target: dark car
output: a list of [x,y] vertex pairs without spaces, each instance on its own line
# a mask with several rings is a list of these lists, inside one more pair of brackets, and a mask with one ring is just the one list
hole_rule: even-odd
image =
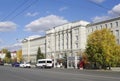
[[2,61],[0,61],[0,65],[4,65],[4,62]]
[[20,65],[21,64],[17,62],[13,62],[15,63],[12,63],[12,67],[19,67]]

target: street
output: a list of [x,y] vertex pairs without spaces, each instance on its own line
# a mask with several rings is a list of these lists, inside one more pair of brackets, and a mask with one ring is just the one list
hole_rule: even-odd
[[9,66],[0,66],[0,81],[120,81],[120,72],[106,71],[101,71],[87,70],[83,70],[83,71],[75,69],[57,69],[59,68],[55,69],[46,69],[30,68],[31,69],[25,68],[17,68]]

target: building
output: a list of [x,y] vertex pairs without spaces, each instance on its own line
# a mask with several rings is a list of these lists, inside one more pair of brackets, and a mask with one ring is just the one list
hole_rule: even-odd
[[88,35],[96,30],[99,30],[105,28],[110,29],[113,34],[114,34],[116,38],[116,41],[119,45],[120,43],[120,17],[116,17],[118,18],[115,18],[104,21],[96,23],[92,23],[86,26],[88,27],[86,27],[87,35]]
[[46,56],[46,58],[50,58],[54,60],[54,64],[65,57],[66,54],[67,56],[67,65],[69,69],[69,67],[73,67],[77,68],[77,60],[80,58],[86,47],[86,44],[87,36],[96,30],[99,30],[103,28],[107,28],[111,30],[112,33],[116,36],[116,40],[119,45],[120,43],[120,17],[112,19],[110,19],[105,21],[94,23],[89,23],[85,21],[80,21],[68,23],[58,26],[55,27],[46,31],[46,36],[33,39],[28,39],[23,41],[22,49],[22,53],[25,60],[27,61],[36,62],[36,56],[38,48],[39,47],[41,48],[42,54],[43,52]]
[[29,62],[35,63],[36,61],[36,57],[39,46],[40,48],[42,53],[46,54],[46,41],[45,43],[46,39],[45,41],[45,35],[44,37],[40,37],[32,39],[28,38],[30,39],[24,39],[22,42],[22,52],[24,61]]
[[[10,53],[11,55],[11,59],[13,59],[17,58],[17,52],[16,51],[12,51]],[[1,50],[0,53],[0,59],[3,60],[4,60],[6,53],[3,53]]]
[[[71,67],[76,67],[77,69],[77,58],[79,58],[84,50],[85,50],[86,42],[86,25],[89,23],[85,21],[79,21],[75,22],[69,23],[55,27],[47,31],[46,32],[46,48],[47,58],[51,58],[55,60],[56,61],[60,59],[63,59],[65,55],[66,54],[69,61],[68,62],[68,66]],[[72,64],[74,65],[71,65]]]
[[11,59],[13,59],[17,58],[17,51],[12,51],[11,54]]
[[0,60],[3,60],[4,59],[6,54],[1,51],[0,52]]

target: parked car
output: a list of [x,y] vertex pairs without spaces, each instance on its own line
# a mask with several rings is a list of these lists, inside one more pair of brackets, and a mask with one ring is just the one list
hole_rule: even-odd
[[27,63],[23,62],[25,63],[20,63],[20,67],[25,68],[31,68],[31,64],[29,63]]
[[53,66],[53,64],[52,59],[38,59],[36,66],[38,68],[52,68]]
[[0,65],[4,65],[4,62],[2,61],[0,61]]
[[12,62],[12,67],[19,67],[20,65],[20,63],[18,62],[14,62],[13,64]]

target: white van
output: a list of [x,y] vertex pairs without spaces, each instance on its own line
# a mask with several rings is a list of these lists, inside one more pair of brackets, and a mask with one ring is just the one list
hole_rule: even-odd
[[38,59],[36,66],[36,67],[41,68],[52,68],[53,66],[53,64],[52,59]]

